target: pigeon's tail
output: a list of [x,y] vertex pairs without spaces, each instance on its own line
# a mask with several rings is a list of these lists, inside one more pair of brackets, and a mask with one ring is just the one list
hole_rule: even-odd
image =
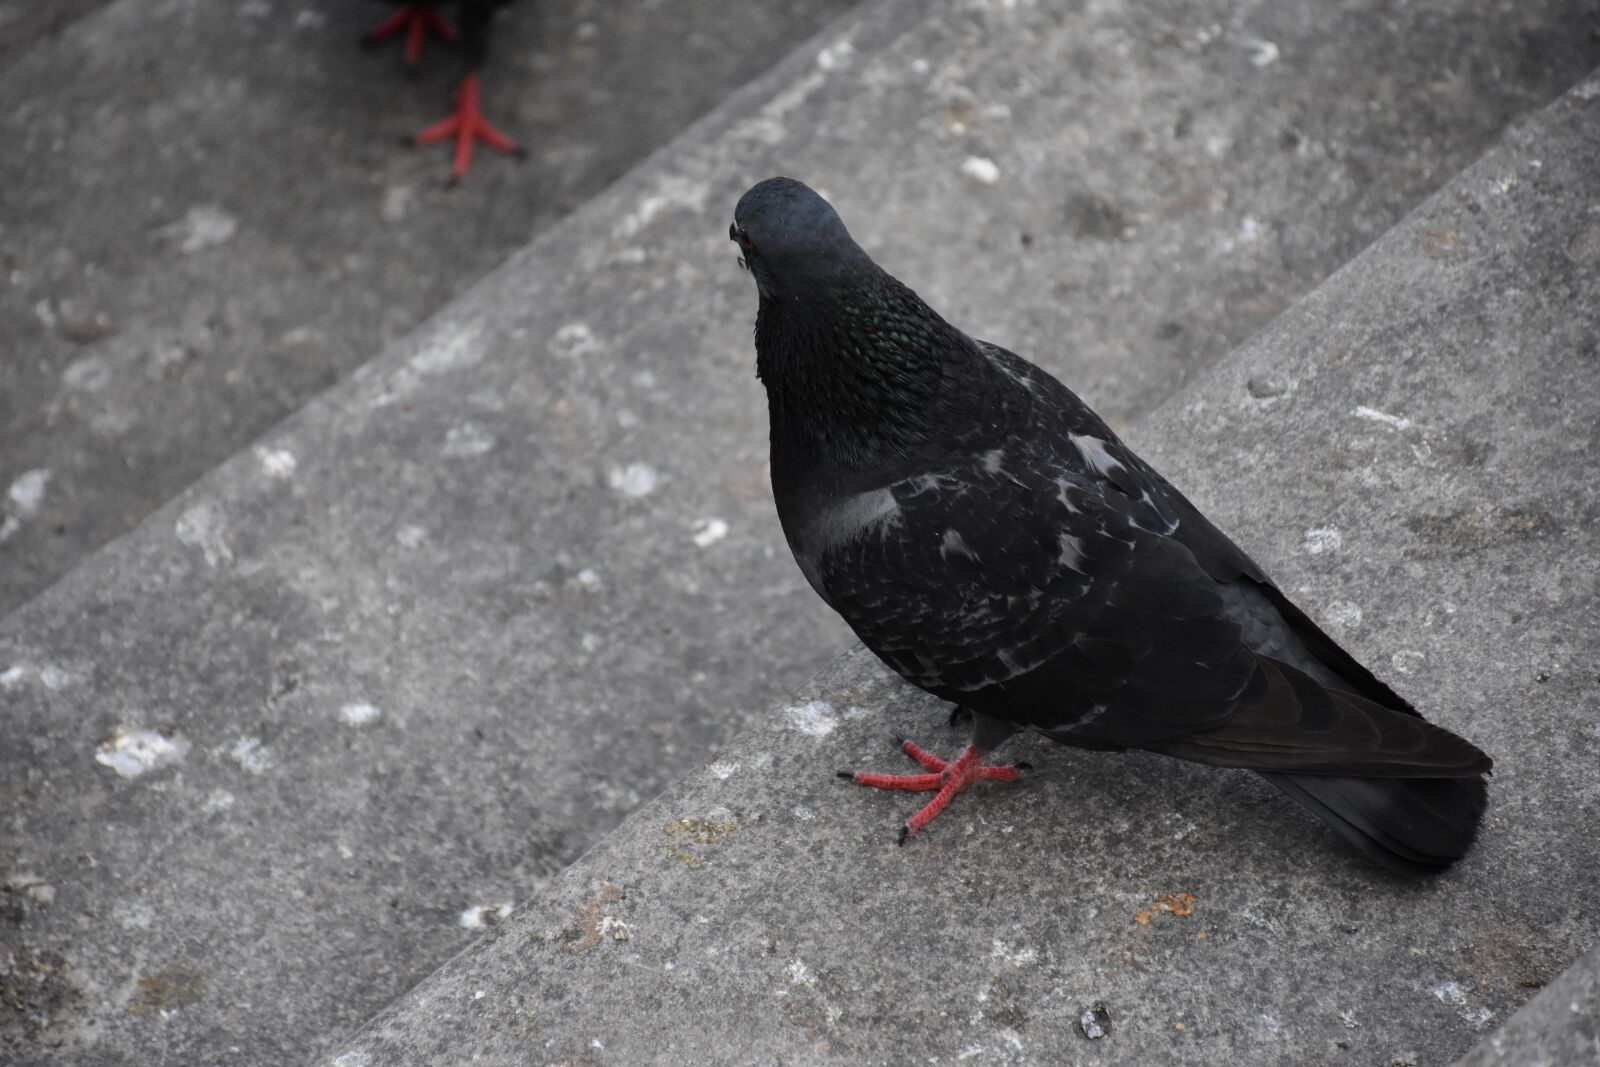
[[1487,801],[1486,781],[1479,775],[1451,778],[1375,778],[1334,775],[1293,774],[1262,771],[1261,776],[1311,810],[1368,855],[1403,874],[1424,875],[1439,873],[1467,853],[1474,841]]

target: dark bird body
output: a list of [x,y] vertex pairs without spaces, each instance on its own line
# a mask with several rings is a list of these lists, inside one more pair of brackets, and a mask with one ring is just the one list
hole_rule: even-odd
[[1069,745],[1096,750],[1143,749],[1195,762],[1256,770],[1382,863],[1417,874],[1441,869],[1469,850],[1485,805],[1489,758],[1467,741],[1429,722],[1307,618],[1245,553],[1130,449],[1071,390],[1020,357],[955,329],[857,247],[830,206],[799,182],[779,177],[757,185],[740,200],[731,232],[758,284],[757,367],[770,401],[772,483],[780,520],[793,553],[811,585],[889,667],[922,688],[975,713],[975,751],[980,757],[1021,727]]

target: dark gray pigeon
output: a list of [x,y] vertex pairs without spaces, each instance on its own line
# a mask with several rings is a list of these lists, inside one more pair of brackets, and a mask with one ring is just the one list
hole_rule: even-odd
[[1320,630],[1249,557],[1130,449],[1075,394],[1025,359],[957,330],[861,251],[829,204],[799,181],[779,177],[756,184],[738,203],[730,233],[760,292],[755,331],[757,370],[769,398],[772,485],[785,537],[810,584],[873,652],[907,680],[974,715],[973,743],[950,764],[906,741],[904,748],[926,771],[917,775],[847,775],[862,784],[937,793],[900,831],[903,843],[977,778],[1016,779],[1015,768],[984,766],[984,757],[1018,728],[1032,728],[1061,743],[1095,750],[1143,749],[1199,763],[1256,770],[1374,858],[1409,874],[1437,872],[1468,852],[1484,811],[1490,759],[1473,744],[1431,723]]

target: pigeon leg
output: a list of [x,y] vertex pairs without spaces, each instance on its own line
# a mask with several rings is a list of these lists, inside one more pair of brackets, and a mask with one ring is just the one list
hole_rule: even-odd
[[982,779],[1011,782],[1021,779],[1019,765],[988,766],[983,763],[983,754],[975,745],[969,744],[954,761],[946,761],[905,739],[900,746],[904,752],[924,768],[925,773],[900,775],[868,772],[840,772],[838,776],[869,787],[910,791],[937,792],[932,799],[903,824],[897,842],[902,844],[944,811],[954,797],[975,781]]
[[450,183],[456,185],[464,176],[470,167],[475,141],[481,140],[492,148],[505,153],[520,156],[522,151],[504,134],[488,122],[482,115],[480,105],[480,87],[478,75],[474,73],[464,77],[457,91],[457,105],[455,113],[415,135],[415,144],[423,146],[454,137],[455,146]]
[[402,33],[406,35],[403,54],[407,67],[415,67],[420,59],[424,43],[430,32],[447,41],[454,41],[457,36],[456,30],[433,5],[424,3],[405,3],[396,13],[369,32],[363,39],[363,44],[370,47]]

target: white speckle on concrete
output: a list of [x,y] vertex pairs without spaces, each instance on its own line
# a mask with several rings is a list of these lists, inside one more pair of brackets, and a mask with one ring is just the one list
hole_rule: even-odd
[[1206,153],[1213,158],[1223,158],[1231,144],[1226,138],[1216,135],[1211,135],[1206,138],[1204,145]]
[[271,768],[273,761],[271,752],[258,737],[247,736],[239,738],[228,754],[241,768],[252,774],[259,775]]
[[339,713],[340,719],[349,726],[361,726],[369,724],[381,717],[382,713],[379,708],[369,703],[350,703],[342,706]]
[[601,640],[595,633],[589,632],[585,632],[580,639],[581,646],[585,652],[593,653],[601,646]]
[[319,11],[311,8],[307,8],[297,12],[293,23],[294,29],[319,29],[325,26],[327,21],[326,15]]
[[1586,101],[1600,98],[1600,79],[1590,79],[1577,86],[1570,91],[1570,95],[1579,100]]
[[288,449],[258,446],[255,451],[265,473],[270,477],[278,479],[288,479],[295,473],[297,462],[293,454]]
[[415,187],[403,185],[388,186],[384,191],[380,209],[380,217],[386,222],[393,223],[402,220],[409,214],[415,199]]
[[1340,1020],[1347,1029],[1356,1029],[1360,1025],[1352,1008],[1337,1013]]
[[816,64],[823,72],[829,72],[848,65],[854,57],[855,49],[853,43],[847,39],[842,39],[823,48],[816,57]]
[[798,819],[802,821],[808,821],[814,818],[815,814],[814,810],[809,807],[801,805],[792,809],[792,814]]
[[151,928],[156,917],[156,910],[147,903],[137,901],[129,903],[119,902],[113,906],[112,915],[124,929],[147,930]]
[[581,321],[566,324],[560,327],[546,345],[551,354],[563,358],[578,358],[598,352],[604,347],[587,324]]
[[969,156],[962,164],[960,169],[963,174],[983,184],[993,184],[1000,178],[1000,169],[994,161],[985,157]]
[[1303,546],[1306,551],[1313,555],[1319,555],[1339,550],[1342,546],[1342,534],[1336,527],[1320,527],[1307,529],[1304,536]]
[[187,254],[225,243],[233,237],[237,228],[237,220],[219,207],[212,205],[199,205],[189,209],[184,218],[166,226],[160,231],[163,236],[177,245],[180,251]]
[[45,687],[54,691],[58,691],[68,686],[75,680],[74,675],[62,668],[55,665],[47,665],[39,669],[38,675],[40,681]]
[[853,705],[846,709],[845,714],[847,718],[854,719],[859,719],[872,714],[872,709],[866,707]]
[[465,423],[448,429],[442,451],[443,456],[453,458],[470,458],[485,454],[495,446],[496,442],[495,436],[475,423]]
[[97,763],[110,768],[124,778],[134,778],[153,770],[182,761],[191,746],[189,740],[177,735],[167,737],[155,731],[118,726],[110,739],[101,745],[95,757]]
[[787,980],[793,985],[813,986],[817,983],[815,976],[803,960],[797,958],[785,966],[784,973]]
[[1464,1006],[1467,1002],[1466,994],[1458,982],[1454,980],[1445,980],[1434,986],[1431,991],[1435,997],[1442,1002],[1455,1006]]
[[729,531],[729,527],[725,520],[713,517],[700,520],[696,523],[692,540],[699,548],[707,548],[726,537]]
[[1331,602],[1323,609],[1323,619],[1336,629],[1347,630],[1355,628],[1361,625],[1363,614],[1360,606],[1348,600],[1336,600]]
[[100,355],[90,355],[77,360],[67,366],[62,373],[62,383],[66,388],[76,391],[93,392],[102,389],[110,383],[112,375],[109,365]]
[[645,249],[637,246],[627,246],[616,251],[612,257],[612,262],[629,265],[636,265],[644,263],[648,260],[648,254]]
[[1243,43],[1249,54],[1250,63],[1258,68],[1265,68],[1277,62],[1280,57],[1280,49],[1276,43],[1261,39],[1252,39],[1246,38]]
[[1241,240],[1248,242],[1256,240],[1260,233],[1260,223],[1252,216],[1246,215],[1241,218],[1239,225],[1239,232]]
[[436,375],[477,365],[487,353],[482,325],[478,323],[461,324],[450,323],[441,326],[434,332],[425,348],[412,357],[409,364],[412,370],[422,375]]
[[236,800],[235,795],[224,789],[215,789],[210,792],[203,803],[202,810],[209,815],[227,810],[235,804]]
[[15,516],[7,515],[0,522],[0,543],[3,543],[21,529],[21,523]]
[[8,878],[4,884],[7,889],[25,896],[36,903],[46,905],[53,903],[56,895],[56,888],[36,874],[30,873],[19,873]]
[[201,501],[185,510],[175,524],[175,535],[181,543],[200,550],[207,564],[214,568],[224,563],[231,563],[234,557],[226,538],[226,524],[220,508],[208,501]]
[[821,737],[831,733],[838,726],[833,706],[827,702],[814,700],[801,705],[788,708],[785,713],[792,727],[798,731],[812,736]]
[[630,498],[639,498],[647,495],[655,490],[658,480],[658,475],[654,468],[644,463],[633,463],[623,467],[612,467],[608,476],[608,482],[611,488]]
[[630,940],[632,927],[622,919],[608,915],[602,917],[596,925],[596,932],[603,938],[608,937],[613,940],[620,941]]
[[13,689],[21,685],[26,679],[31,669],[24,665],[15,665],[0,673],[0,688]]
[[44,497],[47,485],[52,473],[49,469],[42,468],[27,471],[15,478],[8,491],[8,498],[16,505],[22,517],[29,517],[36,513]]
[[913,59],[910,65],[912,72],[918,75],[927,75],[931,70],[931,63],[925,58],[918,57]]
[[415,525],[406,525],[398,529],[395,534],[397,542],[403,547],[409,549],[414,549],[420,546],[428,537],[428,533],[423,527]]
[[335,1067],[372,1067],[372,1059],[367,1052],[360,1050],[353,1050],[339,1055],[333,1062]]
[[709,184],[670,174],[657,182],[655,192],[641,200],[636,210],[625,215],[618,223],[613,232],[618,238],[631,236],[648,226],[664,213],[674,208],[686,208],[693,212],[702,212],[711,191]]
[[589,589],[595,589],[600,583],[600,577],[597,571],[591,567],[586,567],[577,572],[575,579],[579,585]]
[[1401,432],[1411,427],[1412,423],[1410,419],[1390,414],[1361,404],[1352,410],[1353,416],[1379,422]]
[[730,762],[713,762],[707,768],[710,775],[717,780],[726,780],[739,770],[739,764]]
[[1402,650],[1395,652],[1391,658],[1391,665],[1397,673],[1408,675],[1415,673],[1421,666],[1425,660],[1425,656],[1423,652],[1412,650]]
[[463,929],[479,929],[495,925],[513,912],[513,905],[510,901],[504,903],[475,905],[466,908],[459,916],[458,923]]
[[1025,947],[1014,949],[998,939],[993,939],[990,958],[1003,961],[1015,967],[1020,967],[1032,964],[1037,961],[1037,951],[1031,947]]

